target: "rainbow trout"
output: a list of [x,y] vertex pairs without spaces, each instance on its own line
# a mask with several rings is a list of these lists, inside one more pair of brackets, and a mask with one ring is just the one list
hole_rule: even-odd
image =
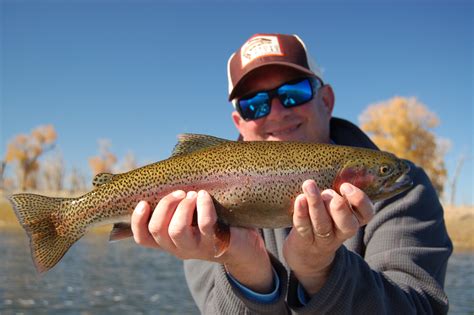
[[215,256],[219,256],[227,249],[230,238],[229,226],[265,228],[278,228],[291,226],[294,199],[302,192],[302,182],[313,178],[321,189],[332,188],[338,192],[341,183],[348,182],[362,189],[374,202],[391,197],[409,188],[412,180],[407,176],[409,165],[392,154],[373,150],[335,145],[292,142],[279,142],[267,141],[245,142],[231,141],[204,135],[186,134],[181,136],[170,158],[121,174],[102,173],[95,177],[93,183],[95,189],[77,198],[57,198],[25,193],[11,195],[10,200],[19,221],[29,236],[32,256],[37,270],[42,273],[56,265],[73,243],[82,237],[91,225],[115,223],[109,240],[117,240],[132,236],[130,225],[131,214],[139,201],[147,200],[153,209],[162,197],[176,190],[195,191],[203,189],[209,192],[213,198],[218,218],[215,228]]

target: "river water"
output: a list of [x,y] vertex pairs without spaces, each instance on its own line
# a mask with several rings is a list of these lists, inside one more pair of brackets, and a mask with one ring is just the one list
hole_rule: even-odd
[[[136,246],[132,241],[123,241],[115,243],[108,243],[103,235],[88,235],[70,249],[61,262],[48,273],[38,276],[34,270],[30,256],[26,237],[23,233],[0,230],[0,314],[78,314],[82,315],[97,314],[199,314],[186,285],[180,262],[169,255]],[[450,314],[474,314],[474,252],[453,254],[449,264],[446,282],[446,290],[450,299]]]

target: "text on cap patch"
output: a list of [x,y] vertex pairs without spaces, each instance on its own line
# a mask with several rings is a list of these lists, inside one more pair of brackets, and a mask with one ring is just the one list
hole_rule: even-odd
[[246,66],[250,62],[260,57],[273,55],[276,56],[281,56],[283,55],[277,36],[261,35],[256,35],[248,40],[241,48],[241,56],[242,68]]

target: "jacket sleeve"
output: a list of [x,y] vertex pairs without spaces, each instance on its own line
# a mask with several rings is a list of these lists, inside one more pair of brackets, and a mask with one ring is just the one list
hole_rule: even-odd
[[285,300],[287,292],[288,277],[287,272],[283,265],[270,254],[272,264],[278,276],[280,284],[280,294],[276,300],[270,303],[259,303],[248,298],[237,288],[231,284],[223,266],[219,264],[200,260],[188,260],[184,261],[184,269],[187,282],[192,295],[199,309],[202,314],[267,314],[271,315],[286,314],[290,313]]
[[301,305],[297,297],[297,279],[290,274],[288,304],[294,313],[301,314],[446,314],[448,310],[448,301],[443,289],[448,259],[452,251],[452,244],[447,234],[443,217],[443,209],[431,184],[423,170],[412,165],[411,175],[415,184],[408,192],[377,205],[377,214],[365,228],[363,239],[365,247],[360,256],[343,246],[337,251],[335,261],[328,280],[323,288],[309,300],[305,306]]

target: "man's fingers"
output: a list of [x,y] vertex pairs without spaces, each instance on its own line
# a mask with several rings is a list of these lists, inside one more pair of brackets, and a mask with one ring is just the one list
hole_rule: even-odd
[[333,220],[336,229],[336,233],[339,238],[344,240],[352,236],[356,233],[360,226],[359,221],[353,213],[351,209],[345,199],[330,188],[322,192],[322,197],[331,216]]
[[153,213],[148,225],[148,229],[157,243],[163,248],[167,250],[171,250],[175,247],[169,236],[168,232],[168,228],[176,208],[179,203],[186,195],[184,191],[179,190],[167,195],[160,200],[157,205]]
[[308,207],[308,203],[305,195],[302,194],[296,197],[293,215],[293,224],[298,236],[304,240],[309,243],[313,243],[314,239],[313,228],[310,217]]
[[355,186],[348,183],[343,183],[340,188],[341,192],[346,199],[349,204],[352,205],[352,210],[359,222],[360,226],[367,224],[374,216],[375,212],[373,204],[366,194],[361,190]]
[[214,227],[217,220],[217,216],[212,198],[206,191],[202,190],[198,192],[197,202],[196,202],[198,226],[201,233],[206,237],[214,237]]
[[170,237],[174,244],[179,248],[185,248],[189,247],[189,243],[194,241],[193,236],[193,232],[195,228],[192,225],[193,216],[196,206],[196,202],[197,194],[194,190],[187,193],[186,198],[179,203],[169,224],[168,231]]
[[320,192],[314,180],[308,180],[303,183],[303,189],[308,203],[309,213],[314,233],[318,240],[331,240],[332,236],[334,236],[332,219],[328,213]]
[[133,234],[134,239],[137,244],[148,247],[159,247],[153,238],[148,229],[148,221],[150,217],[150,207],[148,203],[144,201],[140,201],[137,205],[132,215],[131,220],[131,226]]

